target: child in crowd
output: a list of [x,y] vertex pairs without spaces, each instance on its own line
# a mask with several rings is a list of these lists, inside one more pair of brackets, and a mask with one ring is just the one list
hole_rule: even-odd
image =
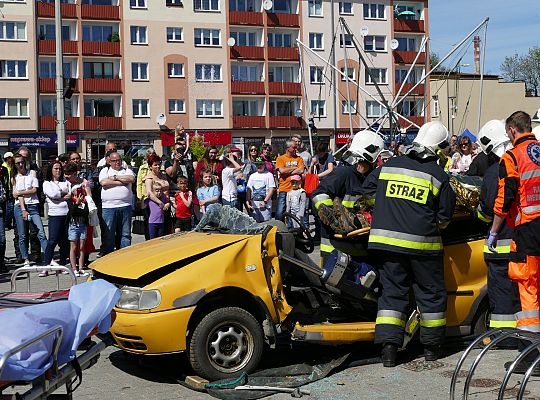
[[261,156],[257,156],[254,161],[256,167],[256,171],[250,175],[247,185],[247,205],[251,216],[258,222],[268,221],[271,219],[272,201],[272,196],[276,186],[273,174],[267,171],[265,161]]
[[175,216],[176,214],[175,233],[185,231],[191,231],[192,227],[192,202],[193,196],[192,192],[188,188],[188,179],[183,176],[179,176],[177,181],[177,185],[179,189],[175,196],[175,201],[176,209]]
[[[80,185],[74,185],[71,189],[71,197],[67,200],[69,209],[68,218],[68,239],[70,242],[70,259],[71,267],[75,275],[79,277],[83,277],[89,274],[83,270],[85,257],[85,241],[87,237],[87,228],[89,221],[89,214],[88,205],[85,199],[86,193],[84,188]],[[77,264],[77,251],[79,254]]]
[[164,212],[168,211],[170,207],[170,203],[168,197],[163,192],[161,183],[154,181],[151,188],[155,197],[161,201],[162,207],[149,196],[144,200],[149,213],[148,223],[149,235],[149,239],[152,239],[163,236],[164,232]]
[[[286,202],[286,212],[296,216],[300,220],[302,221],[304,217],[306,204],[306,198],[307,198],[305,190],[301,186],[301,177],[298,175],[293,175],[290,179],[292,187],[292,190],[287,193]],[[295,221],[289,221],[289,228],[298,228],[299,224]]]
[[237,208],[242,212],[243,205],[239,204],[238,198],[236,174],[241,168],[237,158],[233,153],[229,153],[225,159],[226,166],[222,171],[222,204]]
[[206,169],[201,172],[201,176],[198,189],[197,190],[197,197],[199,201],[200,209],[200,213],[204,214],[207,206],[211,204],[218,203],[220,195],[219,187],[213,181],[213,175],[211,170]]

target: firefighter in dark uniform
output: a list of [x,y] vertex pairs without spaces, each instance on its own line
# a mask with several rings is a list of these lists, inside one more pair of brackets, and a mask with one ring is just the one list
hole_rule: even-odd
[[375,199],[368,249],[376,252],[382,289],[378,304],[375,333],[375,343],[383,344],[382,357],[384,367],[396,366],[397,350],[402,345],[409,307],[409,294],[411,283],[420,313],[420,340],[424,346],[425,361],[433,361],[438,358],[440,346],[444,340],[446,324],[446,306],[447,298],[444,280],[443,247],[440,231],[449,224],[455,208],[455,194],[450,185],[448,176],[438,164],[438,154],[449,146],[450,136],[445,126],[438,122],[430,122],[423,125],[413,143],[402,156],[389,159],[383,166],[372,173],[364,184],[364,194]]
[[[336,169],[322,181],[312,195],[312,202],[316,213],[322,221],[320,251],[322,260],[330,255],[335,248],[353,256],[361,256],[366,254],[366,249],[355,245],[352,241],[334,239],[335,227],[347,222],[348,213],[341,212],[334,208],[334,199],[339,198],[343,207],[347,210],[352,210],[356,201],[360,196],[362,185],[367,175],[372,172],[377,158],[384,147],[384,141],[379,135],[371,131],[366,130],[357,132],[354,136],[350,147],[343,157],[347,164]],[[332,219],[336,223],[329,224]]]
[[[484,245],[484,259],[488,267],[488,293],[491,316],[489,323],[490,328],[516,328],[515,313],[520,310],[520,305],[517,285],[508,278],[508,265],[510,254],[510,248],[513,232],[513,221],[511,217],[506,219],[498,236],[497,253],[490,252],[488,247]],[[489,234],[494,215],[493,209],[498,192],[499,158],[511,147],[511,142],[506,133],[504,121],[493,120],[486,123],[479,132],[477,142],[487,156],[489,165],[484,175],[477,215],[479,219],[489,224]]]

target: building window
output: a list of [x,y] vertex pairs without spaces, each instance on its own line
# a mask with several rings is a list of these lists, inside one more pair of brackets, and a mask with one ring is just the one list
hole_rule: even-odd
[[195,46],[221,46],[220,35],[220,29],[209,29],[195,28]]
[[414,38],[405,38],[401,37],[401,38],[397,37],[396,40],[398,41],[398,45],[397,50],[400,51],[416,51],[416,42]]
[[294,82],[295,80],[294,68],[291,66],[270,66],[268,72],[269,82]]
[[287,33],[268,33],[268,46],[271,47],[291,47],[292,45],[292,35]]
[[318,50],[322,50],[324,49],[323,40],[323,33],[315,33],[311,32],[310,34],[309,32],[309,46],[311,49]]
[[113,79],[113,71],[114,71],[112,62],[83,62],[83,78],[108,79]]
[[28,105],[28,99],[10,98],[0,98],[0,118],[16,118],[27,117],[29,116]]
[[132,80],[135,81],[148,81],[148,63],[132,63]]
[[261,116],[259,110],[258,101],[254,100],[233,100],[233,116]]
[[[56,61],[40,61],[39,66],[39,78],[56,78]],[[67,62],[68,63],[63,63],[63,78],[69,78],[73,77],[71,69],[71,63]]]
[[[381,84],[387,84],[387,69],[385,68],[370,68],[371,76],[366,69],[366,84],[372,84],[376,83]],[[374,77],[375,81],[373,81],[371,75]]]
[[324,84],[324,72],[323,67],[315,66],[310,66],[310,83],[313,84]]
[[230,0],[229,3],[229,10],[232,11],[248,11],[252,12],[255,11],[255,4],[254,0]]
[[342,81],[346,81],[347,80],[343,74],[345,74],[346,73],[348,78],[351,80],[355,80],[355,76],[356,76],[354,67],[348,67],[345,71],[345,68],[341,66],[340,70],[342,74],[339,75],[341,75],[341,79]]
[[440,105],[438,95],[436,95],[432,97],[432,117],[440,117]]
[[353,47],[353,36],[349,34],[340,34],[340,47],[343,47],[345,42],[345,46],[348,47]]
[[322,0],[309,0],[308,8],[309,12],[309,16],[313,16],[322,17],[323,15],[323,11]]
[[236,32],[232,31],[229,36],[235,39],[235,44],[239,46],[257,46],[256,37],[256,33],[254,32]]
[[291,13],[292,9],[290,0],[273,0],[273,5],[269,12],[278,13]]
[[324,100],[311,100],[310,105],[311,105],[310,109],[312,114],[316,117],[326,117],[326,101]]
[[262,74],[260,68],[255,65],[235,64],[231,64],[231,77],[233,81],[261,81],[261,76]]
[[133,117],[136,118],[146,118],[150,116],[149,109],[149,100],[147,99],[134,99],[132,100],[133,112]]
[[114,109],[114,100],[110,100],[102,99],[99,100],[95,99],[84,99],[84,116],[89,117],[115,117],[116,115]]
[[404,100],[404,101],[397,105],[397,112],[402,115],[405,116],[420,116],[422,113],[422,104],[419,102],[414,101],[410,100]]
[[[416,12],[417,12],[416,8],[413,6],[401,5],[397,5],[396,3],[395,8],[395,15],[401,20],[414,20],[418,19],[416,16]],[[404,13],[406,14],[401,14]]]
[[130,0],[130,8],[135,9],[139,8],[142,9],[146,9],[147,7],[146,0]]
[[386,37],[384,36],[380,36],[368,35],[364,37],[364,50],[367,51],[385,51],[386,49]]
[[0,22],[0,40],[17,40],[22,41],[26,40],[26,22]]
[[385,5],[383,4],[363,4],[364,19],[380,19],[384,20],[386,18],[385,13]]
[[381,117],[387,113],[387,111],[383,105],[375,101],[366,101],[366,114],[368,118],[376,118]]
[[[56,102],[56,98],[40,98],[40,105],[39,116],[56,116],[57,114]],[[73,104],[71,100],[66,99],[64,103],[65,116],[68,117],[75,116],[73,113]]]
[[27,79],[27,60],[0,60],[0,78],[5,79]]
[[167,66],[168,73],[168,77],[171,78],[183,78],[184,76],[184,64],[182,63],[168,63],[168,68]]
[[196,81],[209,82],[222,82],[222,72],[221,64],[195,64],[195,73]]
[[196,102],[196,113],[197,117],[222,117],[223,113],[222,108],[222,100],[201,100],[197,99]]
[[349,105],[350,107],[350,113],[355,114],[356,114],[356,106],[357,104],[355,100],[349,100],[351,101],[343,100],[342,101],[342,113],[345,114],[349,114]]
[[[406,78],[409,71],[404,69],[396,69],[396,81],[397,83],[401,83],[405,82],[405,78]],[[418,72],[414,69],[412,70],[411,70],[408,78],[406,83],[415,83],[417,82],[416,77],[416,72]]]
[[270,116],[294,116],[294,111],[297,107],[296,106],[296,101],[295,103],[292,99],[288,101],[287,100],[281,101],[271,101],[269,109]]
[[83,25],[83,41],[109,42],[111,40],[113,32],[113,27],[105,25]]
[[130,27],[131,39],[131,44],[148,44],[147,35],[147,27],[145,26],[132,26]]
[[194,7],[195,11],[220,11],[220,0],[194,0]]
[[[39,32],[38,36],[40,40],[55,40],[55,24],[39,24]],[[71,30],[69,26],[62,25],[62,35],[61,33],[62,40],[71,40],[70,35]]]
[[353,3],[351,2],[339,2],[339,13],[342,15],[353,15]]
[[169,99],[168,103],[169,105],[169,113],[172,114],[181,113],[185,113],[185,101],[182,99]]
[[183,42],[183,28],[179,27],[167,27],[166,31],[167,35],[167,42]]
[[[81,3],[81,4],[100,5],[117,5],[115,0],[82,0]],[[64,2],[68,2],[66,1],[61,1]],[[112,2],[114,1],[115,3]]]
[[183,5],[182,0],[166,0],[166,6],[176,6],[183,7]]

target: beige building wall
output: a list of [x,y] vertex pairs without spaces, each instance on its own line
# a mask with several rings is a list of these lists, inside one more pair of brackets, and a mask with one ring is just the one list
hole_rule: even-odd
[[[451,132],[458,135],[462,133],[464,129],[468,129],[474,134],[478,134],[478,125],[480,78],[477,74],[470,76],[461,76],[458,82],[455,76],[445,81],[436,77],[432,77],[430,83],[431,97],[430,102],[431,120],[443,122]],[[521,110],[533,115],[540,107],[540,97],[525,97],[525,82],[504,82],[496,76],[484,77],[482,111],[480,122],[480,127],[488,121],[494,119],[505,119],[515,111]],[[438,116],[435,107],[438,99]],[[453,104],[457,105],[452,111]],[[453,98],[457,99],[454,104]]]
[[27,60],[27,78],[21,79],[0,79],[0,98],[15,98],[28,99],[28,117],[6,118],[0,117],[0,131],[10,133],[10,132],[36,130],[37,128],[37,118],[38,112],[36,100],[37,96],[37,78],[35,38],[34,17],[34,2],[30,0],[20,3],[0,2],[0,10],[4,16],[0,20],[0,25],[9,22],[26,22],[26,39],[14,41],[0,39],[0,60]]

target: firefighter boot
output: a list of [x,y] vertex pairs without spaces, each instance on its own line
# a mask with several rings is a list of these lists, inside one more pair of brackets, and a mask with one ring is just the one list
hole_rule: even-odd
[[396,365],[397,354],[398,346],[394,344],[390,343],[385,343],[382,349],[381,357],[382,361],[384,367],[395,367]]
[[435,361],[439,358],[441,353],[441,349],[440,346],[436,345],[425,345],[424,348],[424,355],[425,361]]

